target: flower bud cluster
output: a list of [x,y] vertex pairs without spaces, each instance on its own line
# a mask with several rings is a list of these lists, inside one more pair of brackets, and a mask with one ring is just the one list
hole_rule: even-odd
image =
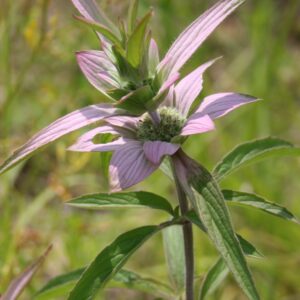
[[144,114],[144,115],[138,126],[137,135],[137,139],[144,141],[159,141],[170,142],[175,137],[179,135],[186,121],[186,118],[180,115],[178,111],[174,108],[168,107],[161,107],[158,111],[160,122],[155,124],[152,119],[148,113]]

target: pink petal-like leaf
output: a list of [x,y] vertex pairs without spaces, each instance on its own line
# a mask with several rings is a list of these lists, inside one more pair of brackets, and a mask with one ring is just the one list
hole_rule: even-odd
[[16,300],[20,295],[24,289],[30,282],[32,278],[41,266],[52,247],[51,245],[41,257],[40,257],[17,277],[12,281],[4,295],[0,296],[1,300]]
[[180,78],[180,74],[178,73],[174,73],[170,75],[170,76],[163,84],[160,88],[157,94],[153,100],[154,106],[153,108],[155,109],[160,105],[166,105],[167,102],[168,104],[170,97],[170,89],[173,90],[173,88],[172,88],[176,81]]
[[191,115],[184,126],[180,135],[182,136],[186,136],[196,134],[198,134],[213,130],[215,129],[214,123],[208,115],[204,115],[195,113],[196,114]]
[[240,5],[245,1],[243,0],[221,0],[197,19],[189,26],[185,29],[173,44],[167,53],[165,57],[161,62],[158,67],[158,72],[162,74],[164,79],[171,73],[179,71],[180,69],[194,53],[204,41],[222,21]]
[[254,102],[259,100],[259,99],[251,96],[242,94],[234,93],[220,93],[214,94],[209,96],[205,98],[196,112],[202,116],[209,115],[211,119],[215,119],[221,117],[226,114],[242,105]]
[[132,140],[118,150],[114,152],[111,160],[109,169],[110,177],[110,182],[111,190],[115,192],[121,190],[128,188],[142,181],[157,169],[158,165],[151,163],[146,157],[143,150],[143,146],[141,142]]
[[159,50],[157,45],[154,39],[151,39],[149,47],[148,67],[149,72],[149,76],[153,76],[154,75],[156,71],[156,67],[158,66],[159,62]]
[[166,155],[173,155],[180,147],[180,145],[166,142],[158,141],[146,141],[143,146],[144,152],[148,160],[157,165],[161,163],[162,158]]
[[180,77],[180,73],[174,72],[176,73],[172,73],[169,77],[163,84],[158,92],[158,96],[162,95],[164,92],[168,91],[171,86],[175,84],[175,83]]
[[177,107],[176,104],[175,89],[175,85],[172,85],[169,89],[168,93],[166,97],[161,104],[161,106],[173,107]]
[[115,67],[111,62],[107,56],[103,51],[98,51],[93,50],[89,51],[81,51],[76,54],[78,63],[82,71],[90,83],[97,89],[101,92],[106,95],[106,91],[116,88],[120,88],[120,85],[118,84],[117,71]]
[[179,111],[183,116],[187,116],[192,104],[196,98],[202,90],[203,84],[203,74],[218,58],[206,63],[202,65],[188,75],[184,78],[176,85],[175,90],[175,98],[176,106]]
[[111,125],[118,128],[122,128],[132,132],[132,133],[136,133],[138,122],[142,119],[138,117],[126,116],[111,116],[113,117],[106,118],[106,120],[105,121]]
[[87,19],[92,21],[101,23],[109,27],[110,28],[115,32],[117,32],[115,25],[111,22],[107,16],[100,10],[99,9],[95,1],[93,0],[71,0],[73,4],[80,13],[83,16]]
[[113,128],[114,127],[108,126],[103,126],[96,128],[87,132],[80,137],[75,144],[74,144],[67,149],[71,151],[84,152],[103,152],[114,151],[118,149],[127,142],[122,138],[120,138],[114,141],[108,143],[102,144],[94,144],[93,139],[99,134],[103,134],[107,133],[114,134],[118,134],[120,133]]
[[108,104],[100,104],[98,105],[92,105],[75,111],[57,120],[42,130],[33,137],[24,145],[13,153],[13,155],[6,160],[0,167],[0,174],[4,172],[16,164],[32,155],[36,151],[50,143],[71,132],[88,125],[103,119],[109,116],[124,113],[124,111],[115,108]]

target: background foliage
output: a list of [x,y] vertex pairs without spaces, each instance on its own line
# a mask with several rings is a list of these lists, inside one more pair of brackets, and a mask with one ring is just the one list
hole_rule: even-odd
[[[157,223],[165,217],[162,212],[143,210],[119,210],[95,212],[66,207],[63,202],[83,193],[107,192],[107,181],[101,168],[101,155],[66,152],[66,146],[71,145],[79,133],[75,133],[57,143],[0,178],[0,293],[6,287],[8,282],[51,243],[54,247],[43,269],[32,283],[23,299],[31,299],[35,291],[51,277],[83,266],[120,233],[133,227]],[[223,59],[211,68],[206,75],[204,95],[221,91],[235,91],[252,94],[265,100],[242,108],[217,123],[217,131],[189,139],[185,146],[188,153],[209,168],[237,144],[249,140],[270,135],[278,136],[299,145],[300,103],[300,4],[298,0],[253,0],[240,7],[234,15],[224,22],[185,67],[185,73],[208,59],[223,55]],[[79,107],[103,101],[100,94],[86,80],[77,67],[74,52],[85,49],[97,49],[99,45],[93,32],[72,18],[75,11],[69,1],[41,0],[0,1],[0,159],[4,159],[12,150],[27,140],[32,134],[58,117]],[[298,226],[256,211],[233,207],[232,211],[236,230],[253,243],[265,255],[267,259],[250,261],[262,298],[266,300],[295,300],[300,298],[298,266],[300,262],[300,235]],[[300,167],[299,158],[274,158],[262,163],[238,171],[223,182],[221,187],[260,194],[275,202],[283,204],[300,217],[299,197],[300,191],[299,179]],[[162,50],[166,50],[172,41],[182,29],[215,1],[207,0],[141,0],[141,13],[152,5],[156,12],[153,24],[153,32]],[[161,235],[143,246],[127,267],[143,274],[167,280]],[[199,230],[196,234],[197,271],[200,280],[216,259],[217,254],[207,239]],[[170,198],[175,198],[172,186],[161,172],[156,173],[134,189],[152,191]],[[245,299],[230,276],[225,285],[213,295],[211,299]],[[153,299],[145,294],[113,288],[106,291],[101,299]],[[114,19],[125,14],[128,1],[104,0],[100,2]]]

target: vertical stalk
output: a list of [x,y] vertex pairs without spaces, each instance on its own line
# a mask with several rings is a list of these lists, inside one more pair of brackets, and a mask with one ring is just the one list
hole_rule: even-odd
[[[184,239],[185,259],[186,270],[185,275],[185,288],[186,300],[194,300],[194,262],[193,239],[193,235],[192,226],[191,222],[187,221],[182,225]],[[174,163],[171,158],[172,171],[175,182],[177,194],[181,215],[185,215],[188,211],[189,207],[186,195],[176,174],[174,166]]]

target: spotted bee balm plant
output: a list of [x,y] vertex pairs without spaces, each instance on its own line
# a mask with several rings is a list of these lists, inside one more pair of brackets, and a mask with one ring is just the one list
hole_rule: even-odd
[[[149,23],[153,14],[152,10],[141,19],[137,18],[138,0],[131,1],[127,23],[121,21],[119,27],[115,26],[97,6],[93,0],[71,0],[81,15],[76,18],[93,29],[96,33],[101,45],[101,50],[82,51],[77,53],[78,64],[88,81],[108,99],[110,103],[96,104],[77,110],[59,119],[38,133],[2,164],[0,172],[3,173],[38,150],[67,134],[81,128],[101,121],[100,125],[82,135],[68,150],[83,152],[113,152],[109,167],[110,192],[82,196],[69,201],[69,204],[84,208],[123,207],[145,207],[163,210],[171,216],[162,224],[137,228],[122,234],[99,254],[90,265],[74,272],[59,276],[48,283],[37,295],[42,295],[72,281],[76,283],[68,295],[69,300],[93,299],[109,280],[141,280],[138,274],[122,269],[126,262],[142,244],[162,230],[171,281],[171,286],[154,281],[148,281],[149,292],[167,299],[204,299],[222,282],[229,270],[249,300],[260,299],[246,261],[245,256],[261,257],[256,248],[234,231],[226,202],[253,207],[287,220],[299,222],[289,211],[256,195],[235,191],[220,189],[219,182],[237,169],[258,159],[282,152],[286,154],[298,154],[299,150],[286,141],[274,138],[266,138],[239,145],[219,162],[211,174],[205,167],[188,156],[182,149],[182,145],[190,135],[205,133],[215,129],[214,120],[245,104],[256,102],[257,98],[237,93],[217,93],[204,98],[197,108],[194,102],[201,92],[204,72],[215,63],[217,58],[205,63],[186,76],[181,76],[180,70],[205,40],[223,20],[245,1],[241,0],[221,0],[197,19],[180,34],[164,57],[160,59],[158,47],[149,30]],[[202,281],[199,294],[195,296],[195,280],[193,242],[193,225],[206,233],[220,254],[220,258]],[[164,197],[148,192],[123,192],[128,188],[142,181],[160,167],[174,182],[178,197],[178,207],[173,207]],[[116,137],[112,141],[101,144],[95,142],[95,136],[108,133]],[[184,254],[184,266],[182,260],[178,245],[182,245]]]

